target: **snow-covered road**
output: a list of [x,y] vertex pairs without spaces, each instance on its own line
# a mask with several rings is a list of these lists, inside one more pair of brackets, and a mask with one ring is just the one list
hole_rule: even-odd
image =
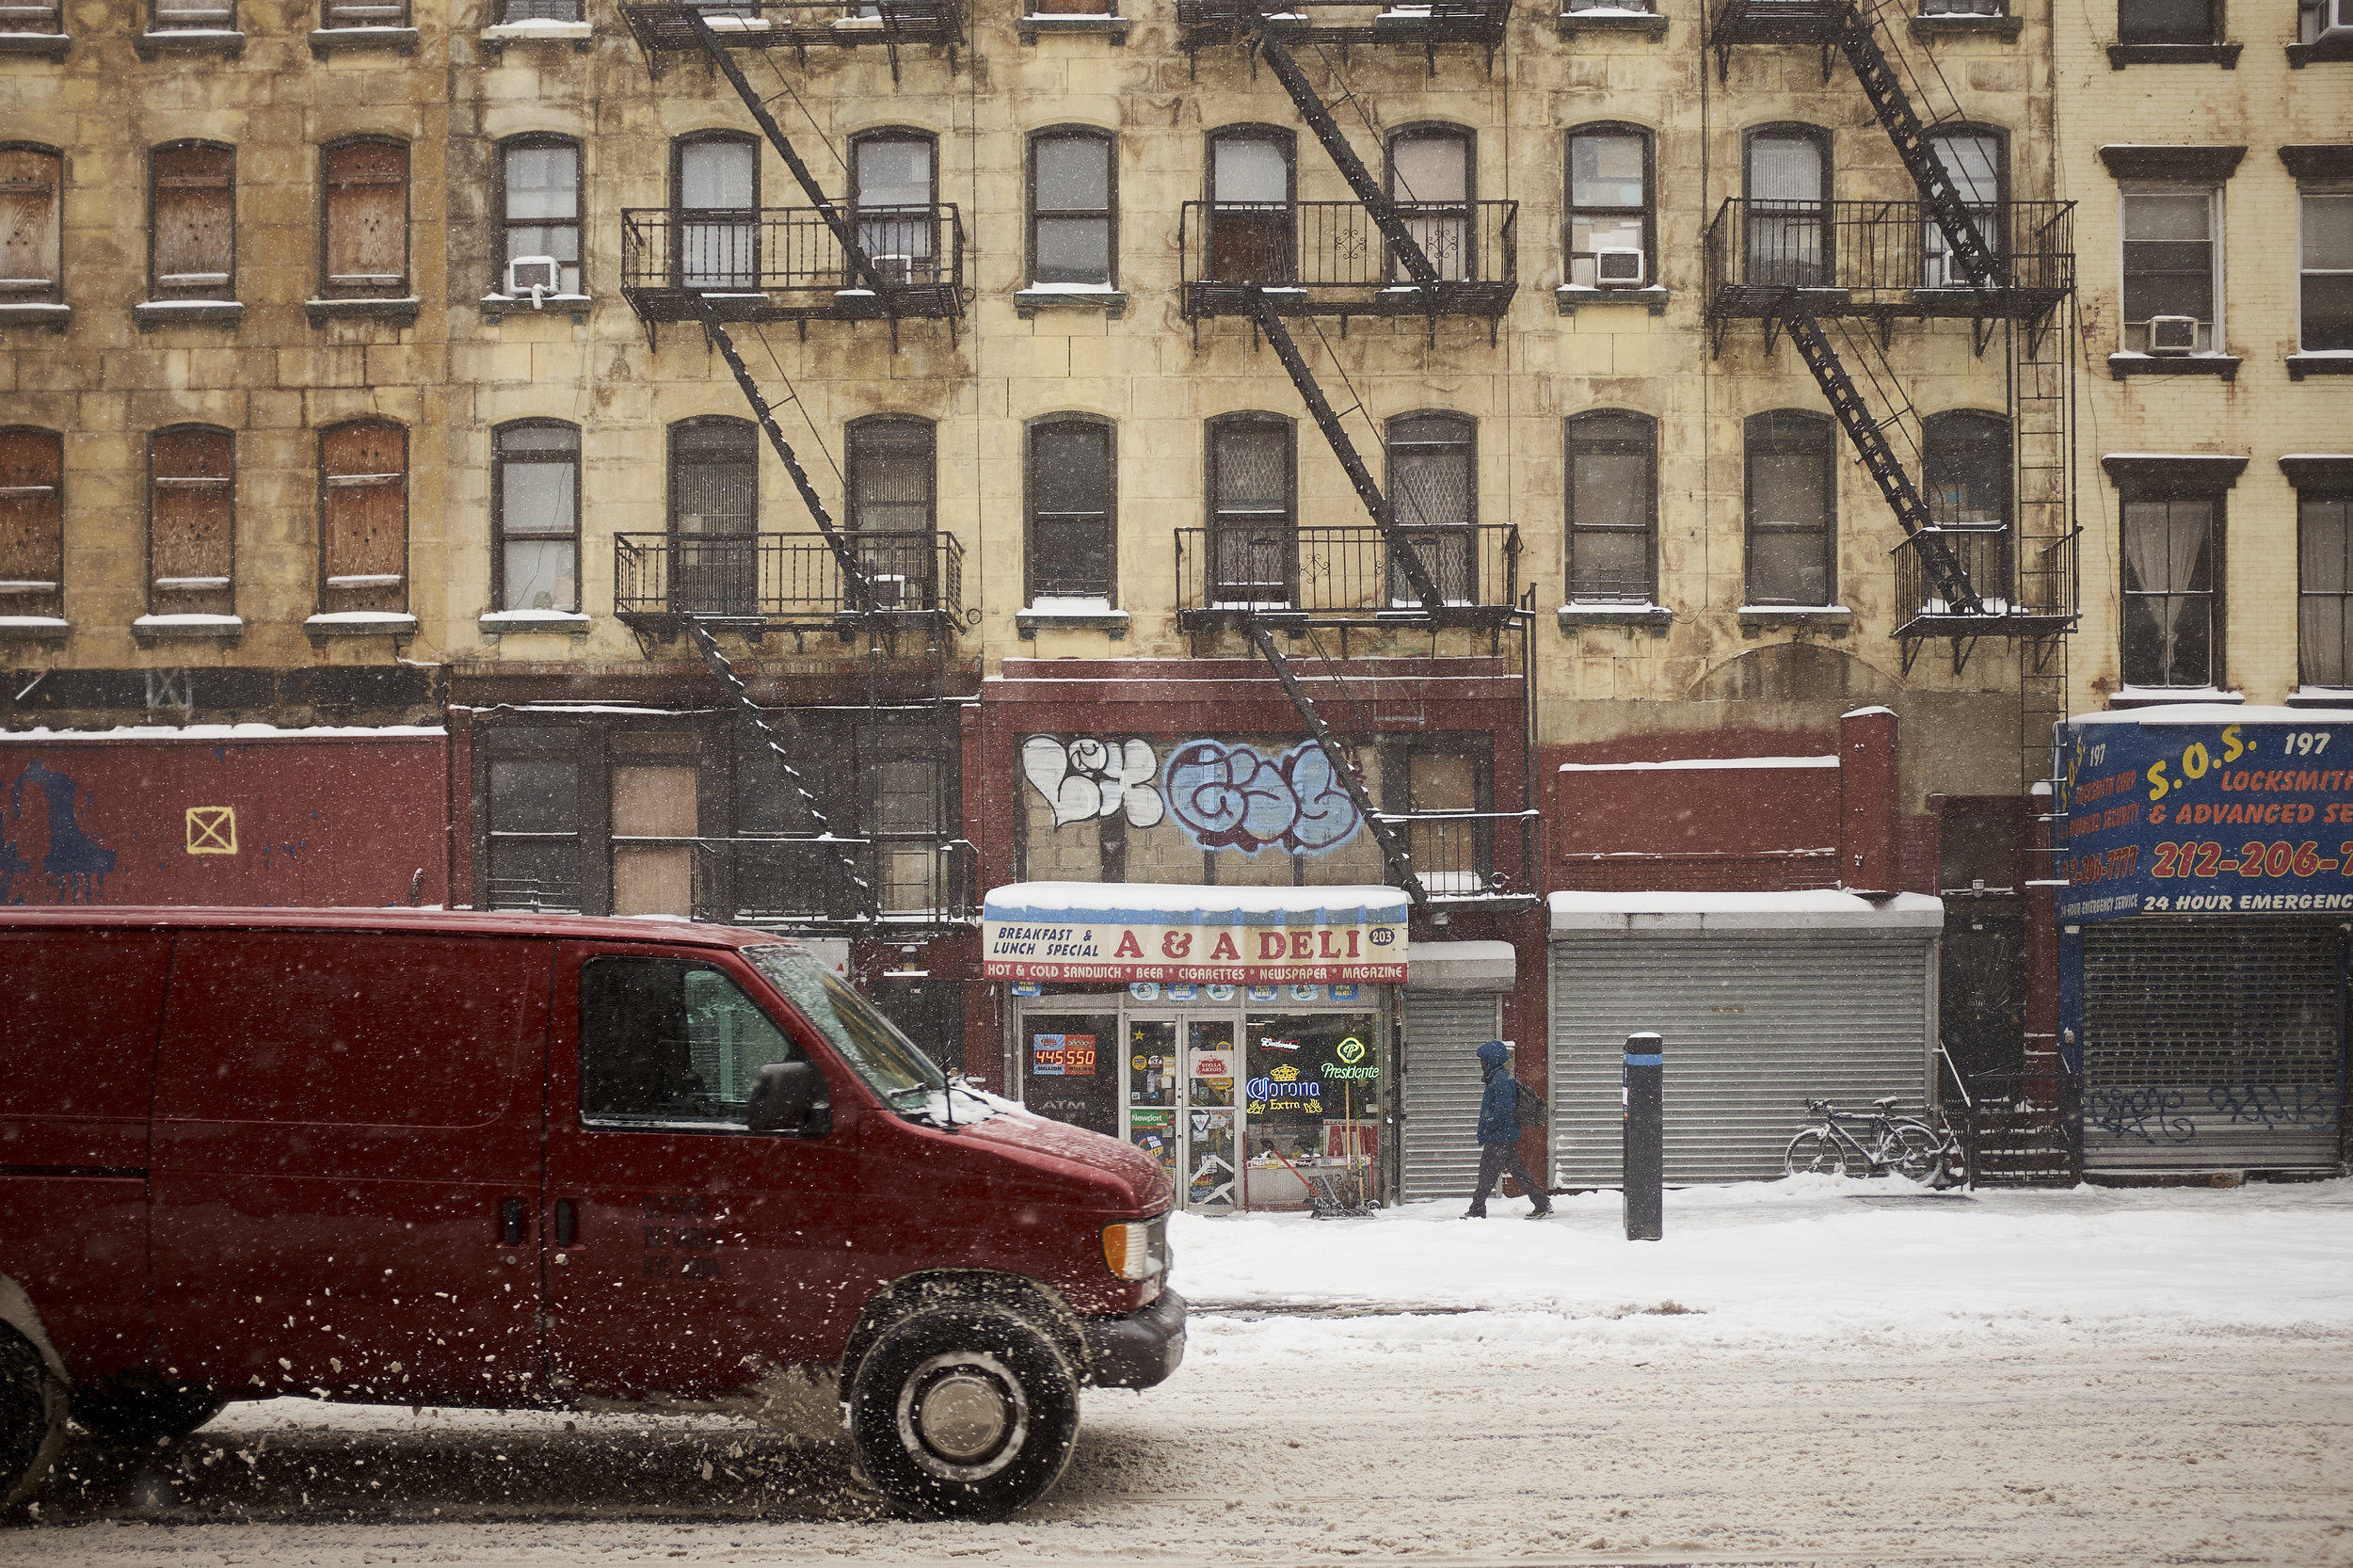
[[1186,1367],[1160,1390],[1090,1395],[1080,1452],[1060,1491],[1016,1523],[984,1527],[922,1526],[880,1516],[852,1490],[840,1453],[713,1419],[502,1415],[279,1403],[236,1407],[178,1450],[132,1464],[76,1441],[34,1525],[0,1532],[0,1560],[57,1564],[282,1562],[907,1560],[1337,1563],[1352,1561],[2119,1563],[2202,1561],[2353,1566],[2353,1182],[2234,1191],[1929,1195],[1881,1184],[1810,1182],[1670,1193],[1665,1242],[1621,1241],[1614,1196],[1570,1199],[1552,1222],[1457,1224],[1431,1207],[1351,1223],[1266,1218],[1177,1224],[1178,1284],[1200,1306]]

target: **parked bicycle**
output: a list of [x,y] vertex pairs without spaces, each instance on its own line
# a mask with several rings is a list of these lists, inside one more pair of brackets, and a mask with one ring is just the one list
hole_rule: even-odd
[[1824,1120],[1801,1131],[1789,1142],[1785,1154],[1785,1172],[1876,1176],[1891,1173],[1934,1186],[1962,1163],[1959,1146],[1951,1135],[1918,1120],[1893,1114],[1897,1096],[1874,1100],[1875,1111],[1861,1135],[1845,1123],[1832,1101],[1808,1099],[1807,1110]]

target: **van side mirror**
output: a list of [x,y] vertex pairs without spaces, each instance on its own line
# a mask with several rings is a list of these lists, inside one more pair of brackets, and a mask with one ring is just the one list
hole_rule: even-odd
[[830,1129],[830,1099],[823,1075],[813,1063],[805,1062],[769,1064],[759,1068],[748,1104],[748,1128],[755,1132],[776,1132],[822,1139]]

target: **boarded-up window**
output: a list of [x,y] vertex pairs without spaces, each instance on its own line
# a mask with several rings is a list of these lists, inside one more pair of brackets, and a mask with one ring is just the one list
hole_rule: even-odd
[[153,432],[150,447],[150,612],[158,615],[195,614],[224,616],[233,614],[233,436],[229,430],[203,426],[179,426]]
[[329,428],[321,435],[323,501],[321,611],[401,613],[406,610],[406,431],[396,424],[360,421]]
[[62,439],[56,432],[22,428],[0,428],[0,616],[61,617],[62,512]]
[[234,0],[152,0],[151,22],[152,30],[156,32],[233,30],[238,26]]
[[378,27],[402,27],[408,25],[408,6],[404,0],[324,0],[322,24],[328,28]]
[[184,143],[157,149],[152,159],[152,299],[227,300],[234,298],[233,194],[234,152],[231,148],[210,144]]
[[26,0],[15,0],[15,4],[0,4],[0,33],[56,35],[62,31],[59,5],[53,3],[30,3]]
[[21,146],[0,146],[0,304],[62,303],[60,259],[61,156],[52,150]]
[[324,153],[324,296],[329,298],[397,298],[409,293],[406,270],[408,153],[404,144],[363,140],[328,147]]

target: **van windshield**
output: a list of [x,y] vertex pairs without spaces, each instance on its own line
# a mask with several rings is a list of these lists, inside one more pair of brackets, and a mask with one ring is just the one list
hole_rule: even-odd
[[921,1114],[934,1094],[945,1091],[948,1080],[938,1066],[865,998],[801,950],[780,943],[742,949],[742,955],[824,1034],[839,1054],[875,1092],[903,1114]]

